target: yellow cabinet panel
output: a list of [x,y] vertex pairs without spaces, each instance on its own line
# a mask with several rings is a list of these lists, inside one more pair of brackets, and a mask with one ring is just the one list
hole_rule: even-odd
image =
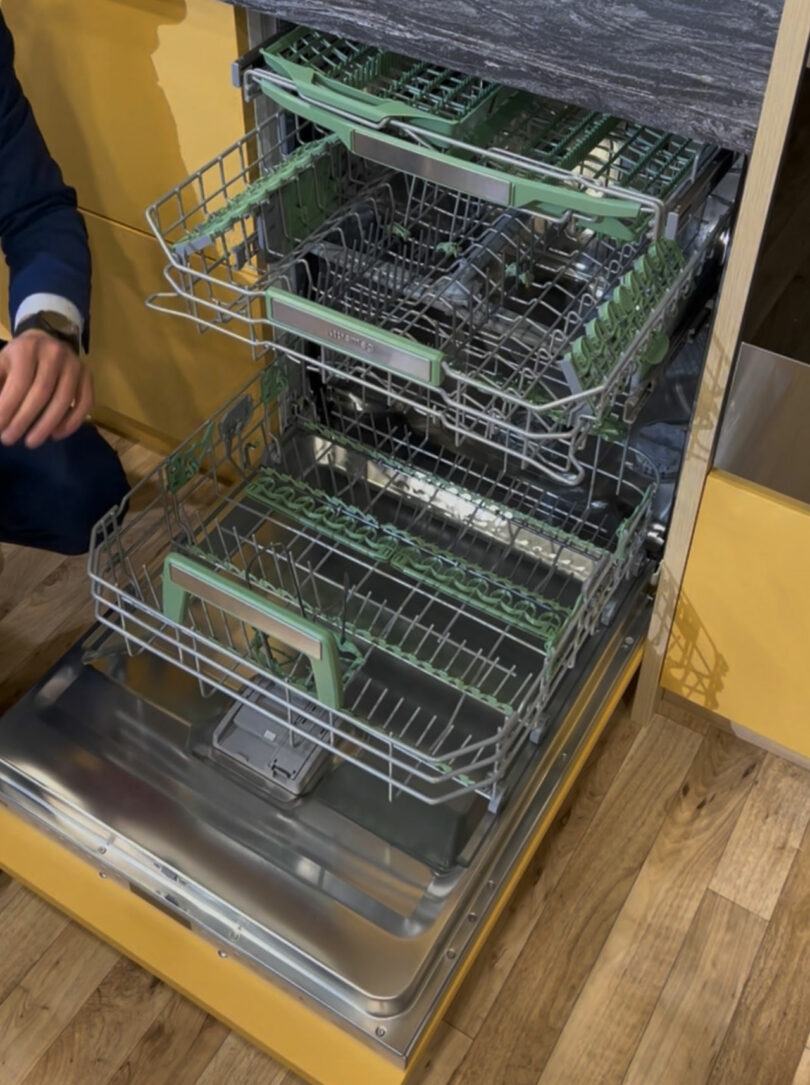
[[165,258],[154,238],[87,214],[87,221],[96,274],[93,291],[91,356],[99,418],[125,431],[175,443],[189,434],[205,417],[218,408],[256,371],[247,348],[215,332],[200,334],[192,323],[146,309],[144,299],[163,285],[162,270]]
[[810,643],[810,507],[718,470],[708,476],[676,613],[663,674],[664,687],[727,718],[763,738],[805,758],[810,757],[810,667],[807,660]]
[[140,229],[145,229],[144,210],[150,203],[235,140],[245,131],[240,93],[230,84],[230,64],[238,54],[234,10],[217,0],[2,0],[2,10],[17,43],[17,70],[54,157],[58,160],[69,183],[76,187],[82,208]]

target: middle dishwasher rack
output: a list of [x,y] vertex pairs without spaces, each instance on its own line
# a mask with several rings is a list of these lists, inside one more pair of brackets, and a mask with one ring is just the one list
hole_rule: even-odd
[[259,354],[277,347],[330,380],[351,381],[361,396],[419,412],[458,440],[473,437],[523,466],[533,467],[560,481],[575,481],[585,474],[577,455],[587,437],[619,416],[667,350],[672,330],[720,229],[697,214],[682,218],[677,239],[638,237],[622,241],[520,209],[509,209],[414,176],[390,171],[351,153],[334,134],[313,140],[313,130],[297,117],[274,116],[151,207],[147,217],[169,260],[167,275],[173,293],[154,296],[150,303],[249,343]]
[[583,644],[609,618],[616,593],[642,566],[651,505],[650,465],[628,449],[597,443],[587,483],[578,488],[545,487],[529,474],[494,470],[411,429],[403,415],[358,413],[353,398],[328,387],[320,397],[305,392],[299,369],[280,356],[131,493],[129,517],[122,527],[115,509],[96,528],[89,566],[98,619],[121,634],[130,649],[164,657],[265,720],[258,733],[285,730],[298,746],[353,763],[386,784],[389,799],[403,792],[429,804],[446,803],[470,791],[483,795],[495,811],[507,793],[509,769],[525,742],[545,734],[544,708]]

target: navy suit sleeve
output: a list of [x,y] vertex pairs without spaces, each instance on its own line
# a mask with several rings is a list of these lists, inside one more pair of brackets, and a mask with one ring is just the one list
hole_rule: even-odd
[[4,19],[0,13],[0,241],[10,272],[9,307],[12,321],[21,302],[32,294],[43,292],[61,295],[73,302],[84,316],[87,330],[89,314],[91,267],[86,228],[78,210],[75,191],[64,184],[60,170],[50,154],[14,71],[14,44]]

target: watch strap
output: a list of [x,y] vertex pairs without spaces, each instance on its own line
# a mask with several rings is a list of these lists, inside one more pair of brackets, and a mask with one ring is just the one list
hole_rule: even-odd
[[[14,333],[16,337],[30,330],[40,330],[69,345],[77,355],[81,353],[81,336],[80,331],[77,327],[71,332],[55,326],[48,318],[48,313],[39,312],[25,318],[16,326]],[[65,319],[61,318],[63,323]]]

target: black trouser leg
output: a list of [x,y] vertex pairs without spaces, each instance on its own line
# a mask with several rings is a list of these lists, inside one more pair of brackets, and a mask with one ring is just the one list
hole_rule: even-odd
[[8,448],[0,445],[0,541],[71,554],[79,554],[87,551],[93,526],[110,508],[121,503],[128,490],[126,477],[117,454],[92,425],[86,424],[72,436],[62,441],[49,441],[36,450],[28,450],[22,442]]

